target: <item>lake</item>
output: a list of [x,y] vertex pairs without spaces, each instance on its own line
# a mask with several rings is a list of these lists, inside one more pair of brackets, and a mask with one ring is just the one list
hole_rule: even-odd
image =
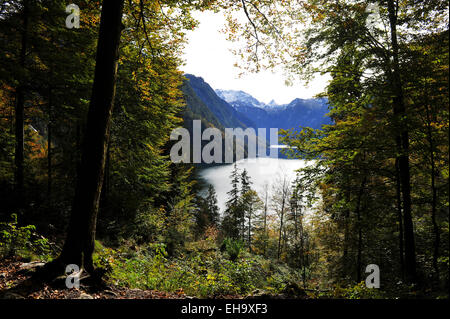
[[[286,176],[288,180],[293,181],[296,175],[295,170],[306,166],[307,161],[296,159],[264,158],[253,158],[251,159],[244,159],[237,162],[238,169],[241,173],[245,167],[251,179],[253,190],[254,188],[262,198],[264,184],[269,184],[269,193],[271,190],[271,185],[279,178]],[[230,177],[234,164],[228,164],[230,165],[225,165],[202,169],[199,174],[206,182],[213,185],[217,194],[218,203],[221,213],[223,213],[227,199],[227,192],[231,190]]]

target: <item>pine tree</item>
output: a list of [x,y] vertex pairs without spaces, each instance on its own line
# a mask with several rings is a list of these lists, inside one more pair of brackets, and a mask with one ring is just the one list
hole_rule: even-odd
[[208,190],[207,195],[205,199],[206,203],[206,207],[208,214],[208,218],[210,226],[211,225],[218,226],[220,216],[219,215],[219,208],[217,205],[218,201],[217,200],[217,196],[214,188],[211,184],[208,186]]
[[234,239],[240,239],[240,227],[242,223],[241,216],[239,197],[240,193],[239,189],[240,181],[240,177],[238,167],[235,161],[232,171],[230,175],[231,185],[231,190],[227,192],[228,198],[226,203],[226,207],[224,217],[222,223],[222,229],[226,237],[230,237]]
[[253,241],[252,239],[255,232],[256,226],[255,220],[258,213],[260,211],[263,209],[263,204],[256,191],[250,189],[241,195],[241,200],[244,213],[244,217],[246,224],[244,230],[244,238],[250,253],[252,251],[252,247]]
[[245,242],[247,235],[245,223],[248,216],[246,216],[249,212],[251,208],[251,198],[249,198],[247,194],[250,192],[252,183],[245,167],[240,176],[241,189],[240,190],[239,204],[240,208],[239,213],[239,218],[241,222],[241,231],[240,229],[242,241]]

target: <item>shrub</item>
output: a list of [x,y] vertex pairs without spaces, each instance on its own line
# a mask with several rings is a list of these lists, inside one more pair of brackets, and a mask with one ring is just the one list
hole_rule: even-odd
[[50,248],[48,240],[35,232],[37,228],[33,225],[21,226],[18,225],[17,217],[16,213],[11,215],[12,221],[8,222],[0,222],[0,257],[9,257],[16,256],[30,258],[37,255],[42,260],[50,260]]
[[222,245],[225,249],[231,261],[236,261],[241,251],[244,246],[244,243],[240,240],[234,240],[229,238],[225,238]]

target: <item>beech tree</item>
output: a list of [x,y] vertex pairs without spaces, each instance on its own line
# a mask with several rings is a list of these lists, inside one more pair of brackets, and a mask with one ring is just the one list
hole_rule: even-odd
[[122,28],[123,0],[103,1],[101,16],[94,81],[87,121],[86,131],[82,147],[82,155],[75,194],[67,236],[62,252],[57,261],[66,264],[76,264],[83,267],[90,273],[94,270],[92,256],[94,248],[96,224],[99,203],[103,180],[107,147],[109,139],[111,116],[114,103],[118,62],[119,45]]

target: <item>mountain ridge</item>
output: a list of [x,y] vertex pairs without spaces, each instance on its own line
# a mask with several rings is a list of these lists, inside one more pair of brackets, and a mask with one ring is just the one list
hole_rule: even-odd
[[[191,74],[185,74],[186,80],[183,86],[183,91],[185,96],[186,106],[183,116],[186,128],[192,131],[192,120],[197,119],[202,120],[202,127],[216,127],[220,129],[224,138],[225,128],[253,128],[257,133],[260,128],[266,129],[266,135],[257,137],[257,143],[266,145],[278,143],[277,141],[270,141],[270,129],[274,128],[287,130],[293,128],[308,127],[319,129],[326,124],[331,124],[331,119],[325,115],[328,111],[328,101],[324,99],[306,99],[296,98],[287,104],[279,105],[273,101],[268,104],[262,103],[251,95],[241,90],[237,91],[214,89],[202,78]],[[240,146],[247,150],[244,141],[239,141]]]

